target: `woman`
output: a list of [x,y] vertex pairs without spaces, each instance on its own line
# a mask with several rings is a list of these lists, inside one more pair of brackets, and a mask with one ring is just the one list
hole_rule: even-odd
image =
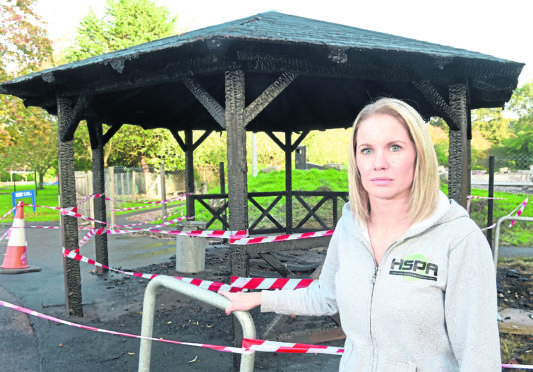
[[340,363],[340,371],[431,371],[501,371],[499,336],[497,322],[496,280],[489,247],[484,236],[463,208],[440,192],[436,156],[424,121],[412,107],[399,100],[383,98],[365,107],[354,122],[350,155],[349,182],[350,199],[334,232],[319,280],[306,289],[290,291],[268,291],[249,293],[221,293],[232,301],[225,311],[247,310],[261,304],[261,311],[300,315],[332,315],[338,311],[346,337],[345,351]]

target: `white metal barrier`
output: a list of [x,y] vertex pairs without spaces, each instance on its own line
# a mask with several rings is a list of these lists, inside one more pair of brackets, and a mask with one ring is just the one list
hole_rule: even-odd
[[[145,291],[144,298],[141,331],[141,336],[146,337],[152,337],[155,306],[155,298],[157,289],[162,286],[181,293],[224,310],[231,303],[228,299],[212,291],[206,290],[169,276],[159,275],[149,282]],[[233,313],[239,321],[243,332],[243,337],[252,339],[256,338],[256,332],[254,323],[252,318],[248,312],[238,311]],[[151,340],[143,338],[140,343],[139,364],[138,372],[150,372],[151,347]],[[240,372],[253,372],[255,353],[241,354]]]
[[502,222],[510,220],[513,221],[524,221],[533,222],[533,217],[513,216],[504,216],[500,218],[499,218],[496,224],[495,235],[494,249],[493,253],[495,269],[497,270],[498,259],[499,249],[499,243],[500,231]]

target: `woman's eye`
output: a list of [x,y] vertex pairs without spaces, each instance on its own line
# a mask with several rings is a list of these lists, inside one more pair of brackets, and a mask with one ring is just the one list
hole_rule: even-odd
[[363,148],[361,151],[362,154],[367,155],[371,154],[372,150],[368,148]]
[[398,145],[392,145],[391,148],[392,151],[396,152],[400,150],[402,148]]

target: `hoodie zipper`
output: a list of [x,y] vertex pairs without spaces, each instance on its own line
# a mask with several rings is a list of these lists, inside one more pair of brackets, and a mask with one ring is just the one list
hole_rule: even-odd
[[378,265],[374,255],[372,254],[374,265],[374,272],[371,280],[371,284],[372,288],[371,291],[369,323],[369,330],[372,347],[372,354],[371,352],[372,360],[371,371],[375,371],[377,367],[377,357],[375,341],[373,333],[372,328],[373,303],[375,290],[375,286],[380,267],[381,267],[383,262],[386,262],[386,258],[393,247],[397,245],[405,239],[400,238],[400,239],[392,243],[385,251],[381,258],[380,265]]
[[371,358],[371,370],[374,371],[376,362],[376,349],[372,329],[372,325],[373,305],[374,295],[375,283],[377,278],[377,274],[379,267],[374,258],[374,272],[371,281],[371,287],[372,285],[371,292],[370,304],[369,321],[369,330],[371,343],[372,347]]

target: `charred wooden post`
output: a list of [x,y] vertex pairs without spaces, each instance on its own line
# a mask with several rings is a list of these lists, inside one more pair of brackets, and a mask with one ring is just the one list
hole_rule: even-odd
[[[194,169],[194,151],[212,132],[211,130],[205,131],[203,135],[194,143],[192,130],[185,130],[185,142],[180,136],[178,132],[172,130],[171,132],[182,150],[185,154],[185,162],[186,170],[185,174],[186,194],[194,194],[195,190]],[[195,217],[195,211],[194,198],[188,197],[186,200],[186,213],[187,217]]]
[[[104,156],[104,143],[102,122],[95,119],[87,119],[87,124],[90,138],[92,153],[93,190],[95,194],[105,194]],[[108,251],[108,245],[107,234],[95,235],[95,256],[96,260],[106,266],[109,266]],[[106,228],[108,227],[103,223],[107,222],[105,197],[101,197],[92,199],[94,212],[94,216],[97,221],[102,221],[95,223],[95,229]],[[108,269],[97,265],[96,274],[102,274],[108,272]]]
[[225,93],[226,97],[225,124],[227,132],[228,183],[229,215],[229,222],[231,230],[245,230],[248,226],[247,189],[246,137],[244,112],[245,106],[245,79],[244,72],[240,70],[228,71],[225,74]]
[[453,110],[454,116],[458,130],[450,130],[449,135],[449,197],[465,207],[467,202],[467,196],[470,192],[469,178],[468,173],[469,173],[467,135],[469,110],[467,99],[467,87],[463,83],[449,86],[450,106],[451,110]]
[[286,228],[287,234],[291,234],[293,231],[293,205],[292,201],[293,197],[292,190],[292,155],[291,136],[291,132],[287,131],[285,134],[285,144],[284,148],[285,156],[285,183],[286,205]]
[[[245,101],[245,79],[243,71],[226,71],[225,76],[225,94],[226,98],[225,125],[227,132],[228,185],[229,215],[230,230],[245,230],[248,226],[248,217],[246,143],[246,136],[244,115]],[[230,251],[231,269],[232,275],[243,276],[248,274],[248,260],[245,246],[231,246]],[[238,323],[234,318],[234,345],[242,345],[242,331]],[[237,370],[240,363],[240,357],[234,353],[233,366]]]
[[[185,130],[185,162],[186,170],[185,174],[186,192],[187,195],[194,194],[195,190],[194,177],[194,160],[193,139],[193,135],[192,130]],[[186,200],[186,217],[194,217],[195,213],[194,206],[194,199],[187,197]]]
[[[66,141],[61,139],[61,133],[67,128],[72,128],[74,117],[70,99],[64,98],[57,98],[58,116],[58,147],[59,181],[60,208],[74,208],[76,205],[76,191],[74,167],[74,151],[72,139]],[[81,282],[80,268],[79,261],[64,257],[63,259],[66,305],[67,314],[71,316],[83,316]],[[78,248],[78,222],[76,218],[71,216],[61,215],[61,223],[62,245],[65,249],[74,250]]]

